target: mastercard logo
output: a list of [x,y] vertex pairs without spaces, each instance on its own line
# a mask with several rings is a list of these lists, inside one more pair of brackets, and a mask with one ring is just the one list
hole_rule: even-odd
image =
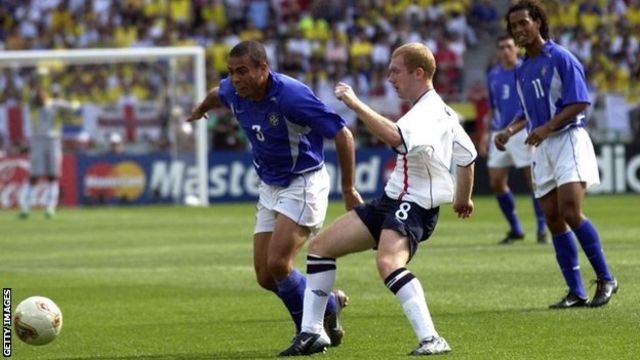
[[129,161],[125,161],[113,164],[103,162],[95,164],[88,168],[84,180],[85,194],[91,197],[98,198],[102,198],[106,200],[113,198],[123,199],[129,201],[134,201],[142,195],[145,189],[146,180],[146,176],[143,170],[137,163]]

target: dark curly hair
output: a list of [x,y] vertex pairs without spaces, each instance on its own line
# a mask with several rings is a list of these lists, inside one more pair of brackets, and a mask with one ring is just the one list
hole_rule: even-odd
[[507,27],[508,33],[512,35],[511,27],[509,22],[509,18],[510,14],[514,12],[523,10],[527,10],[530,17],[535,21],[540,22],[540,34],[544,40],[550,39],[550,33],[548,20],[545,12],[541,5],[537,1],[527,0],[522,0],[517,2],[510,6],[505,16]]

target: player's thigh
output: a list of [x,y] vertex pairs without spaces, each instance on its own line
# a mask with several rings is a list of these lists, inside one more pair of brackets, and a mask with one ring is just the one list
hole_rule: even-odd
[[538,198],[539,203],[543,211],[547,225],[553,235],[558,235],[563,233],[567,231],[567,226],[560,211],[558,200],[558,189],[553,189],[546,194],[540,198]]
[[48,139],[47,145],[46,156],[46,175],[53,178],[58,178],[61,174],[62,153],[61,140],[56,138],[55,138],[53,139]]
[[309,235],[310,231],[308,227],[302,226],[287,216],[280,214],[278,214],[276,218],[276,222],[274,230],[269,241],[269,246],[268,251],[269,261],[274,261],[293,262],[293,259],[302,246]]
[[489,178],[490,184],[492,191],[500,193],[506,192],[508,188],[508,177],[510,168],[496,167],[488,167]]
[[557,191],[558,195],[558,205],[559,211],[562,215],[565,221],[573,228],[577,227],[581,222],[583,217],[582,214],[582,209],[586,186],[584,182],[572,182],[570,183],[566,183],[560,186]]
[[32,142],[29,155],[30,161],[30,176],[34,176],[38,177],[47,175],[47,149],[46,145],[43,140],[38,139],[34,139]]
[[261,232],[253,235],[253,250],[254,266],[258,272],[259,269],[266,269],[268,254],[269,244],[272,233],[270,232]]
[[328,227],[324,229],[310,241],[309,248],[309,253],[319,256],[337,258],[348,254],[371,249],[375,247],[375,242],[371,234],[358,215],[353,210],[341,216],[332,224]]
[[406,266],[411,256],[408,238],[394,230],[384,229],[381,233],[380,241],[378,245],[377,262],[378,271],[382,279],[384,279],[394,271],[399,268]]
[[268,254],[269,244],[271,236],[271,232],[260,232],[253,235],[253,255],[254,269],[256,276],[257,282],[264,288],[272,290],[276,289],[275,281],[268,269]]

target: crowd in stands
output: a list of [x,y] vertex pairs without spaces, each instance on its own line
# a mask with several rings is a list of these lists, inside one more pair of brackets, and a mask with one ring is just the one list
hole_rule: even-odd
[[640,77],[640,54],[638,42],[640,38],[640,0],[562,0],[560,1],[546,1],[545,5],[548,10],[551,32],[558,43],[566,47],[584,64],[587,77],[592,88],[598,92],[617,92],[625,95],[630,103],[639,101],[640,89],[637,84]]
[[[207,50],[207,84],[213,85],[226,75],[225,57],[231,47],[241,40],[253,39],[262,41],[266,46],[273,70],[283,72],[308,83],[319,94],[329,94],[328,88],[339,80],[350,81],[362,95],[393,95],[385,81],[386,66],[391,52],[398,44],[410,41],[427,43],[438,59],[441,71],[437,80],[438,90],[447,97],[459,97],[462,91],[463,57],[466,47],[477,43],[476,30],[494,32],[499,19],[490,1],[480,0],[447,1],[441,0],[319,0],[10,0],[0,2],[0,47],[5,50],[133,47],[199,45]],[[168,80],[166,68],[159,64],[96,65],[92,68],[65,67],[51,73],[47,82],[60,84],[64,96],[83,101],[116,102],[128,93],[140,101],[164,99],[166,95],[161,92]],[[0,76],[0,101],[26,98],[35,81],[37,69],[3,69]],[[223,135],[215,134],[217,146],[235,148],[244,147],[241,136],[221,142]],[[215,131],[237,131],[232,122],[224,121],[211,126]],[[186,97],[183,106],[189,107],[195,99]]]
[[[272,68],[308,83],[320,98],[336,108],[358,133],[356,118],[333,99],[333,83],[347,80],[362,96],[395,97],[386,80],[386,68],[391,51],[399,44],[412,41],[426,43],[434,52],[438,65],[435,87],[448,100],[464,99],[463,78],[463,56],[469,46],[494,46],[493,41],[478,41],[487,34],[493,38],[502,31],[503,21],[494,1],[485,0],[118,0],[1,0],[0,5],[0,49],[5,50],[135,47],[199,45],[207,50],[207,86],[214,86],[226,73],[226,56],[231,47],[242,40],[254,39],[265,43]],[[640,52],[637,47],[640,36],[640,0],[560,0],[544,2],[549,14],[554,39],[572,50],[585,65],[591,86],[598,91],[620,91],[633,101],[637,100],[639,92],[637,84],[640,76]],[[129,99],[164,102],[173,96],[166,92],[169,81],[182,87],[172,101],[188,112],[195,101],[191,88],[193,74],[188,71],[181,72],[183,79],[170,79],[167,62],[147,63],[53,66],[45,81],[35,68],[5,68],[0,70],[0,103],[26,100],[34,86],[56,84],[64,97],[107,104]],[[246,144],[235,122],[226,113],[220,113],[210,125],[214,146],[219,149],[244,149]],[[362,146],[374,145],[367,136],[357,136]],[[172,128],[165,123],[162,131]],[[476,68],[486,64],[470,64]]]

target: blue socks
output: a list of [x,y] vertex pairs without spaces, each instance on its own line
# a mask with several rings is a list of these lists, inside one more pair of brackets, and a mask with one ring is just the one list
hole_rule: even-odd
[[[277,293],[280,298],[289,312],[296,326],[296,334],[300,332],[303,310],[304,293],[306,286],[306,279],[295,267],[286,278],[277,283],[278,292]],[[335,296],[332,292],[329,298],[325,315],[335,313],[337,308]]]
[[583,286],[578,261],[578,256],[577,247],[574,241],[573,236],[571,231],[562,234],[553,236],[553,243],[556,254],[556,258],[566,282],[571,292],[579,297],[585,299],[587,298],[587,294]]
[[520,235],[524,233],[515,211],[515,203],[513,194],[510,190],[505,193],[497,196],[499,206],[510,225],[512,233]]
[[546,224],[544,214],[539,202],[532,193],[532,198],[535,216],[536,217],[537,229],[537,234],[544,234],[546,231]]
[[600,240],[597,231],[592,223],[586,218],[580,225],[573,230],[581,246],[592,266],[599,280],[613,281],[613,277],[609,271]]

